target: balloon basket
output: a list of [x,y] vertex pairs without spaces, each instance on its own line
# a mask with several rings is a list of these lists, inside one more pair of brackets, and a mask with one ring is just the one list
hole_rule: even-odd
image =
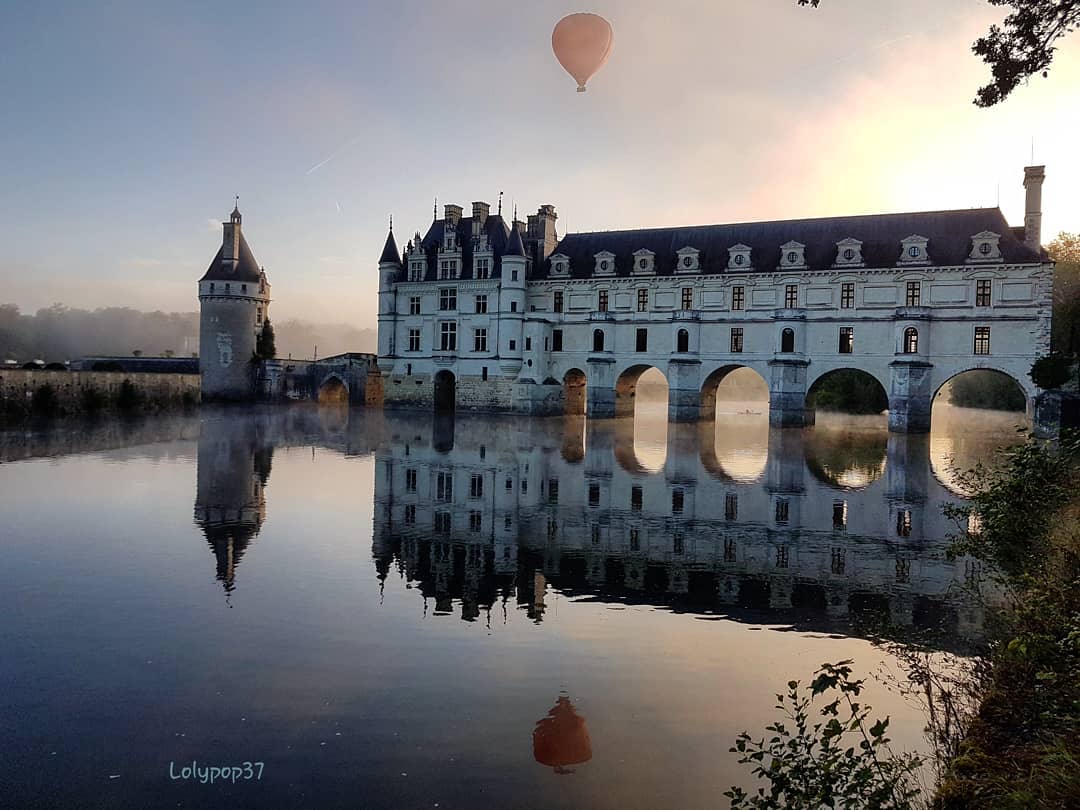
[[583,85],[579,85],[577,88],[576,92],[581,93],[587,92],[586,91],[586,87]]

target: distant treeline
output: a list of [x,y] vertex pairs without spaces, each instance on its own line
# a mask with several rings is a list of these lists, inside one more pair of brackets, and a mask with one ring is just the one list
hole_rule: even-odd
[[[199,319],[197,312],[168,313],[160,311],[146,312],[124,307],[114,307],[89,310],[70,308],[61,304],[41,309],[33,314],[22,314],[16,304],[0,304],[0,360],[62,362],[88,355],[130,355],[137,351],[147,356],[160,355],[190,356],[198,352]],[[278,357],[310,358],[317,349],[320,357],[351,351],[374,352],[377,344],[376,333],[370,329],[359,329],[343,324],[317,325],[295,319],[274,323]]]

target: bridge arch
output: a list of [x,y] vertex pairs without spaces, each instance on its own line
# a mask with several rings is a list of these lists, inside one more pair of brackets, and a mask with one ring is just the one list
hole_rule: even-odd
[[319,386],[317,394],[317,401],[321,404],[349,404],[349,385],[337,372],[331,372],[324,377]]
[[700,415],[702,419],[710,420],[715,419],[718,390],[720,386],[727,379],[744,383],[752,395],[755,391],[764,397],[763,408],[768,411],[769,391],[768,381],[761,371],[748,365],[736,364],[728,364],[719,367],[706,376],[702,384],[700,395]]
[[655,378],[658,374],[666,385],[668,381],[664,371],[651,363],[639,363],[628,366],[616,377],[615,388],[615,416],[634,416],[636,411],[637,393],[637,386],[643,375],[654,370],[649,376]]
[[816,376],[807,386],[805,401],[808,424],[813,424],[816,409],[833,410],[853,414],[876,415],[888,410],[889,404],[889,384],[882,381],[877,374],[862,368],[843,367],[826,370]]

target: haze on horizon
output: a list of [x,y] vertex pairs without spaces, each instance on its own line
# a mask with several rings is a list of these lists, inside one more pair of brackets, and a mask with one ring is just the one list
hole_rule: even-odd
[[196,283],[220,244],[220,224],[239,193],[246,237],[273,282],[275,320],[296,318],[374,328],[376,265],[391,211],[400,244],[430,223],[433,198],[463,205],[504,195],[507,215],[516,201],[523,216],[545,202],[557,206],[559,232],[984,206],[999,203],[1012,224],[1023,224],[1022,166],[1045,162],[1044,239],[1080,228],[1080,171],[1074,145],[1080,122],[1080,34],[1064,39],[1048,79],[1035,79],[998,107],[982,111],[970,103],[988,70],[970,51],[971,42],[1005,13],[979,0],[831,0],[817,11],[797,7],[795,1],[643,4],[624,0],[597,0],[587,8],[612,20],[616,38],[613,56],[582,96],[551,55],[549,33],[560,16],[581,9],[554,1],[500,7],[473,0],[449,4],[406,0],[379,8],[333,1],[260,11],[209,3],[22,6],[0,32],[0,84],[6,124],[0,131],[5,160],[0,165],[0,299],[31,311],[58,301],[76,307],[120,306],[182,312],[197,310]]

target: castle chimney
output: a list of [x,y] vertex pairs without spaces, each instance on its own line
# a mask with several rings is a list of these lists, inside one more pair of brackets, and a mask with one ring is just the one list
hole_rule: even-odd
[[478,237],[483,233],[489,213],[490,207],[488,203],[481,201],[474,201],[472,204],[472,233],[473,237]]
[[540,248],[537,259],[542,262],[553,253],[558,241],[556,227],[557,214],[553,205],[547,204],[539,206],[536,216],[536,232],[535,237]]
[[463,209],[460,205],[446,204],[444,207],[444,218],[447,224],[455,228],[460,221]]
[[1045,177],[1045,166],[1030,166],[1025,168],[1024,186],[1026,190],[1025,221],[1025,244],[1037,253],[1042,248],[1041,235],[1042,213],[1042,188]]

